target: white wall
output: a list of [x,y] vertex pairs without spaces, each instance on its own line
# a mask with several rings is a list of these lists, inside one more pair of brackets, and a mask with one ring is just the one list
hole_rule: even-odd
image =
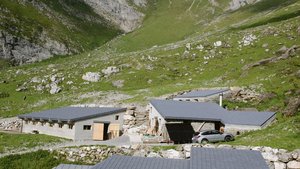
[[[120,130],[122,130],[123,122],[123,117],[125,112],[120,112],[122,113],[118,113],[105,116],[91,119],[79,121],[77,122],[76,123],[74,127],[75,127],[75,140],[92,140],[93,138],[93,127],[94,121],[100,121],[120,124]],[[83,126],[86,125],[91,125],[91,130],[83,130]],[[117,115],[119,116],[119,120],[115,120],[115,116]]]
[[39,134],[43,134],[55,136],[69,139],[73,139],[75,135],[75,130],[74,126],[73,129],[69,129],[69,128],[68,124],[66,124],[61,128],[60,129],[58,123],[54,123],[54,124],[52,127],[48,124],[50,123],[45,123],[45,124],[43,127],[40,122],[36,122],[38,123],[34,125],[33,124],[30,120],[26,125],[24,120],[22,120],[22,124],[23,124],[22,128],[22,132],[27,133],[31,133],[35,130],[39,132]]
[[150,103],[148,106],[149,106],[149,114],[150,128],[153,128],[155,124],[155,117],[157,117],[159,124],[159,126],[158,131],[162,131],[162,129],[166,122],[164,118],[160,115],[156,108]]

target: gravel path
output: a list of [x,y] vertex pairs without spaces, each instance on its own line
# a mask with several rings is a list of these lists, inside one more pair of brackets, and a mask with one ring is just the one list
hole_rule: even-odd
[[124,135],[117,138],[111,140],[101,141],[69,141],[61,143],[56,144],[39,146],[25,150],[21,150],[21,151],[16,150],[9,152],[1,154],[0,153],[0,158],[10,155],[19,154],[23,154],[40,150],[54,150],[65,147],[81,146],[88,145],[100,145],[117,146],[130,145],[139,144],[141,143],[141,139],[139,135]]

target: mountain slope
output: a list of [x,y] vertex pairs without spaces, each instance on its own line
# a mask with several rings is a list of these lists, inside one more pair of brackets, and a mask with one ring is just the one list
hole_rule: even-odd
[[44,59],[56,55],[65,55],[77,53],[81,51],[93,49],[119,34],[120,31],[113,26],[104,18],[95,13],[92,8],[87,5],[82,1],[69,1],[53,0],[49,1],[45,0],[28,1],[6,0],[2,0],[0,3],[0,33],[0,43],[3,47],[0,51],[0,58],[9,59],[16,63],[31,62]]
[[[144,23],[141,28],[131,33],[119,37],[92,51],[68,57],[57,57],[38,63],[16,67],[5,68],[0,74],[0,92],[2,92],[0,100],[0,116],[4,117],[73,104],[93,103],[98,104],[115,104],[138,103],[145,105],[150,98],[160,97],[184,90],[199,88],[214,87],[243,86],[266,97],[246,103],[227,100],[228,108],[241,107],[255,107],[261,110],[270,110],[278,112],[278,122],[266,130],[272,133],[279,133],[283,137],[277,136],[264,141],[260,139],[265,132],[250,133],[247,137],[259,140],[259,144],[271,145],[282,148],[294,149],[299,143],[299,128],[294,126],[299,120],[299,114],[291,118],[282,117],[281,113],[286,108],[285,101],[298,96],[300,80],[300,50],[300,30],[299,17],[300,1],[272,0],[263,0],[252,5],[243,7],[235,11],[224,11],[231,1],[217,1],[222,8],[214,14],[208,13],[204,19],[205,23],[194,27],[195,19],[181,21],[186,25],[180,25],[180,17],[189,18],[189,14],[181,13],[190,7],[193,1],[172,1],[176,5],[163,12],[170,2],[167,0],[158,1],[159,5],[149,10]],[[83,80],[82,76],[87,72],[98,72],[101,76],[100,81],[92,83]],[[49,92],[53,78],[58,81],[58,86],[62,89],[60,93],[52,95]],[[116,66],[121,71],[106,77],[101,71],[110,66]],[[198,6],[197,11],[206,11],[207,7],[213,5],[207,1],[194,1],[204,5]],[[275,58],[282,58],[282,59],[251,66],[263,59]],[[288,125],[284,132],[276,132],[279,125]],[[178,26],[179,36],[176,35],[177,30],[167,29],[163,30],[165,26],[170,28]],[[242,143],[249,144],[249,139],[245,139]],[[284,134],[291,140],[284,139]],[[287,57],[281,57],[287,52]],[[17,93],[16,89],[23,89]],[[156,43],[157,47],[151,47]]]

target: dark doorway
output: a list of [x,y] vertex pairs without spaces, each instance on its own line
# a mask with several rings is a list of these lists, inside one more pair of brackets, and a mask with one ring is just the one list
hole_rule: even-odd
[[191,139],[192,139],[194,132],[194,130],[191,124],[192,123],[168,123],[170,124],[166,124],[166,127],[171,141],[172,141],[176,144],[187,143],[191,143]]
[[109,138],[108,131],[109,123],[104,123],[104,132],[103,130],[104,134],[104,140],[108,140]]

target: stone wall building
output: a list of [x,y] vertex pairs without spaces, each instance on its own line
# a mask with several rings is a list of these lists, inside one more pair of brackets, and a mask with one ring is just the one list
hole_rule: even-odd
[[27,133],[37,133],[55,136],[75,140],[104,140],[117,137],[122,133],[123,119],[124,114],[126,110],[125,108],[94,107],[65,107],[61,108],[39,112],[22,115],[18,116],[22,121],[22,132]]

